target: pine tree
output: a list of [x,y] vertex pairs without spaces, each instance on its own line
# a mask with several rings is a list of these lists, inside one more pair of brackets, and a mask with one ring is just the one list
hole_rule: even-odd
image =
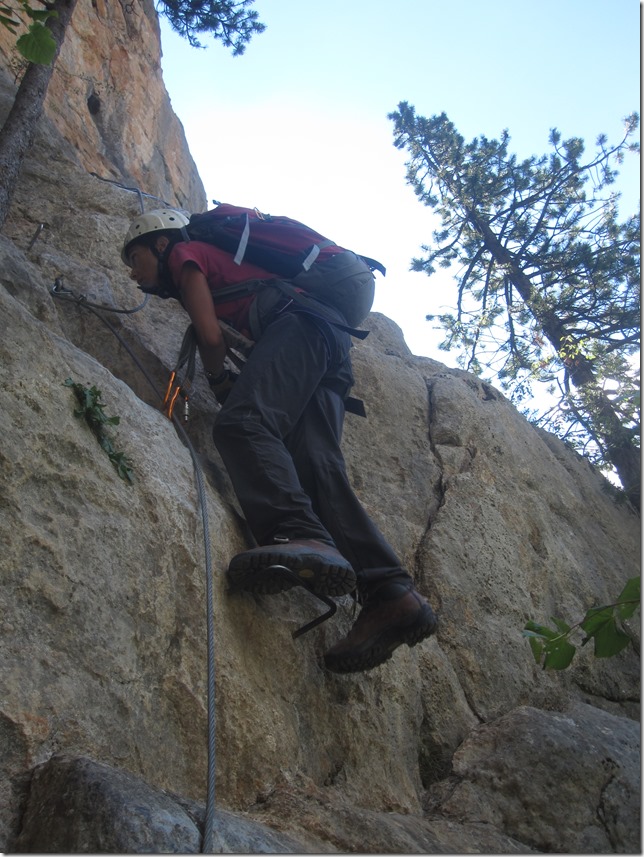
[[438,267],[458,266],[456,308],[438,317],[447,334],[442,349],[460,348],[462,365],[473,372],[491,372],[518,403],[531,395],[534,381],[545,381],[558,396],[557,405],[541,416],[541,424],[562,436],[601,467],[615,470],[630,501],[640,507],[639,373],[633,363],[640,344],[639,253],[639,214],[618,222],[618,195],[609,191],[625,152],[639,150],[632,138],[638,126],[638,114],[628,116],[623,140],[611,146],[604,135],[598,138],[595,156],[583,161],[584,143],[578,138],[563,140],[555,128],[550,132],[551,153],[520,160],[508,151],[510,136],[505,130],[498,141],[481,136],[467,144],[444,113],[427,119],[417,115],[413,107],[403,101],[390,116],[395,126],[395,146],[408,151],[407,179],[422,203],[436,210],[441,222],[430,245],[422,247],[425,257],[413,260],[412,269],[432,275]]
[[159,0],[161,11],[167,18],[174,30],[187,39],[192,47],[203,47],[197,38],[197,34],[207,33],[220,40],[227,47],[231,49],[234,56],[242,54],[253,35],[264,31],[265,25],[259,22],[257,12],[248,8],[255,0]]

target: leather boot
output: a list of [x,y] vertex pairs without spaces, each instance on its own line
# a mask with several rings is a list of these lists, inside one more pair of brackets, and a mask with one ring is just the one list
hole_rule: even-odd
[[232,591],[247,591],[260,594],[275,594],[301,584],[318,595],[339,596],[352,592],[356,585],[356,576],[350,564],[336,548],[321,541],[308,539],[286,540],[274,544],[256,547],[237,555],[231,560],[227,574]]
[[358,618],[347,636],[328,650],[324,657],[326,667],[333,672],[343,673],[367,671],[388,660],[396,648],[404,643],[412,647],[435,632],[437,625],[437,618],[428,602],[410,583],[392,582],[384,584],[367,596]]

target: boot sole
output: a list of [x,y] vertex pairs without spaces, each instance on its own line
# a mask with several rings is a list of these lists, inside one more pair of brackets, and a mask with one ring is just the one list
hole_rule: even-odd
[[427,606],[413,624],[406,628],[394,628],[383,632],[372,642],[363,645],[361,649],[352,652],[335,655],[325,655],[324,659],[326,668],[335,673],[351,673],[368,671],[380,665],[390,659],[394,651],[401,645],[405,644],[411,648],[430,636],[435,632],[438,624],[436,616],[431,608]]
[[228,579],[232,591],[246,591],[258,594],[277,594],[300,585],[318,594],[333,596],[340,596],[352,592],[356,585],[356,575],[350,567],[343,567],[330,563],[321,556],[312,555],[300,556],[272,551],[265,554],[258,553],[244,558],[243,564],[228,569]]

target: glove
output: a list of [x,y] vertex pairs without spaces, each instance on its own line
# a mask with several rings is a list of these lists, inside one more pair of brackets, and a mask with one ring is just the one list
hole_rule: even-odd
[[213,376],[213,374],[206,372],[206,376],[212,392],[220,405],[224,404],[228,396],[237,377],[238,376],[225,368],[218,376]]

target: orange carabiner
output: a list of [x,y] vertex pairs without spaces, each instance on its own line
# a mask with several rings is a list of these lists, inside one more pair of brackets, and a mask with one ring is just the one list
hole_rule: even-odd
[[166,415],[171,420],[176,402],[177,397],[181,389],[179,384],[175,385],[176,373],[174,370],[171,374],[167,387],[163,401],[162,410]]

